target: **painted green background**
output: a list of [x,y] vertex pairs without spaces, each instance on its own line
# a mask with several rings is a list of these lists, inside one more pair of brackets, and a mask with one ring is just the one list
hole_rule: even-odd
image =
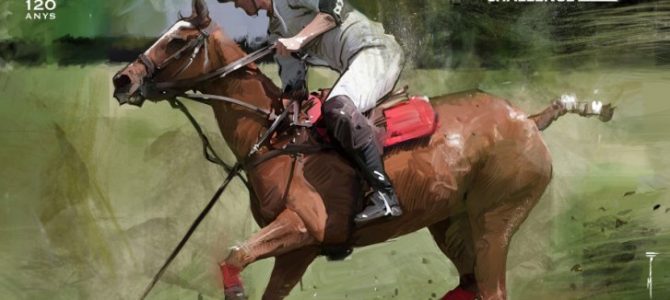
[[[148,103],[141,109],[118,106],[112,96],[111,77],[122,65],[97,64],[63,67],[52,65],[26,67],[9,63],[0,73],[0,299],[132,299],[138,296],[226,174],[202,158],[198,137],[184,118],[166,103]],[[508,260],[508,288],[511,299],[647,299],[648,251],[660,252],[654,263],[654,299],[670,299],[670,204],[668,200],[670,180],[670,68],[645,61],[633,65],[604,62],[597,52],[594,59],[578,68],[536,62],[530,70],[522,64],[492,70],[476,65],[477,57],[463,57],[461,68],[421,69],[407,68],[399,85],[409,84],[412,94],[438,95],[476,87],[504,97],[528,112],[538,111],[558,95],[574,92],[580,99],[609,101],[619,108],[610,124],[573,116],[564,117],[543,133],[554,160],[554,178],[544,196],[514,238]],[[426,230],[376,246],[359,249],[346,261],[330,263],[319,257],[288,299],[436,299],[458,284],[456,270],[435,246]],[[216,299],[222,297],[217,266],[230,247],[258,229],[251,219],[245,188],[238,181],[229,188],[152,293],[150,299]],[[273,261],[269,259],[252,265],[242,273],[252,300],[261,297]],[[188,103],[228,162],[233,160],[220,138],[209,109],[198,104]],[[327,86],[335,75],[323,69],[310,72],[311,87]],[[635,38],[631,28],[619,30],[617,37]],[[275,80],[276,66],[264,65],[263,70]],[[640,39],[663,39],[668,37],[642,35]]]

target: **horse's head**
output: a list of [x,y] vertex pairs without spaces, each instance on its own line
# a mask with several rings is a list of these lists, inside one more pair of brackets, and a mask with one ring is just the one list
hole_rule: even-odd
[[187,79],[203,74],[208,67],[209,62],[207,52],[210,24],[212,23],[207,6],[204,0],[193,0],[192,5],[193,9],[191,16],[181,18],[171,27],[149,48],[134,61],[121,70],[113,77],[114,91],[114,96],[121,104],[128,103],[134,105],[141,106],[145,99],[156,100],[166,99],[165,91],[156,88],[156,84]]

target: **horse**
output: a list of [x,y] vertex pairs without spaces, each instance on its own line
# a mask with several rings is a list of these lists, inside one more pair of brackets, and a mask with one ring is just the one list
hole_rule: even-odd
[[[257,164],[242,164],[248,179],[251,212],[261,230],[231,249],[221,264],[226,299],[241,299],[245,297],[239,275],[246,266],[262,258],[275,257],[272,273],[262,299],[282,299],[287,296],[314,259],[328,249],[359,247],[380,243],[427,227],[440,250],[453,262],[460,276],[459,285],[445,295],[443,299],[506,299],[506,260],[511,238],[540,199],[552,177],[552,159],[540,133],[559,117],[569,112],[585,116],[599,113],[603,122],[610,119],[612,110],[567,99],[557,100],[539,114],[528,115],[508,101],[479,90],[472,90],[430,98],[439,126],[432,135],[387,150],[384,154],[385,167],[396,189],[404,214],[399,217],[356,227],[352,221],[353,214],[360,208],[363,184],[349,160],[337,151],[327,149],[294,155],[277,155]],[[113,76],[114,96],[119,103],[140,106],[147,99],[154,101],[165,100],[188,89],[227,97],[268,112],[281,103],[282,91],[251,62],[223,77],[208,75],[248,55],[209,16],[208,8],[203,0],[193,0],[191,16],[180,19],[147,50]],[[267,116],[231,102],[209,100],[221,134],[239,162],[244,162],[260,136],[271,125]],[[171,89],[152,93],[151,87],[167,82]],[[265,143],[255,155],[262,155],[274,147],[271,143]]]

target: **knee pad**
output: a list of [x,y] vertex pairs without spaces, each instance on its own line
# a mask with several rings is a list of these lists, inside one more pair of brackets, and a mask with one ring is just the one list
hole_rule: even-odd
[[325,124],[328,131],[331,136],[336,139],[345,150],[354,150],[362,148],[372,142],[374,137],[374,132],[372,126],[361,112],[359,112],[352,100],[348,96],[342,95],[338,95],[326,101],[322,108],[323,114],[325,118]]

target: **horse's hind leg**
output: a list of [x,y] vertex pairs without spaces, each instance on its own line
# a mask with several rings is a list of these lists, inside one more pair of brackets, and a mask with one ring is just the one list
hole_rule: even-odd
[[491,158],[484,169],[480,173],[467,198],[466,203],[474,247],[475,259],[474,269],[479,293],[482,299],[506,299],[506,263],[508,248],[512,235],[526,218],[541,196],[550,180],[551,174],[551,165],[548,159],[534,157],[533,161],[518,159],[510,159],[509,155],[499,155]]
[[233,248],[221,267],[223,275],[224,285],[224,291],[226,295],[226,299],[244,299],[243,289],[239,278],[239,274],[244,267],[253,262],[259,259],[267,257],[281,255],[308,245],[316,244],[316,240],[308,232],[302,219],[293,211],[289,209],[285,209],[275,220],[243,243]]
[[301,278],[307,268],[319,253],[320,249],[314,246],[308,246],[276,257],[271,277],[262,299],[265,300],[277,300],[284,299]]
[[506,299],[506,263],[508,248],[511,238],[512,233],[516,230],[516,225],[511,223],[517,221],[508,219],[508,216],[513,214],[516,207],[510,206],[501,206],[483,213],[475,218],[471,222],[472,234],[474,243],[475,263],[474,268],[479,294],[484,300],[492,299],[501,300]]
[[453,216],[428,227],[438,247],[454,264],[458,271],[460,279],[458,287],[448,292],[442,299],[445,300],[474,300],[477,290],[474,272],[474,265],[475,257],[473,247],[472,237],[467,213],[464,213]]

